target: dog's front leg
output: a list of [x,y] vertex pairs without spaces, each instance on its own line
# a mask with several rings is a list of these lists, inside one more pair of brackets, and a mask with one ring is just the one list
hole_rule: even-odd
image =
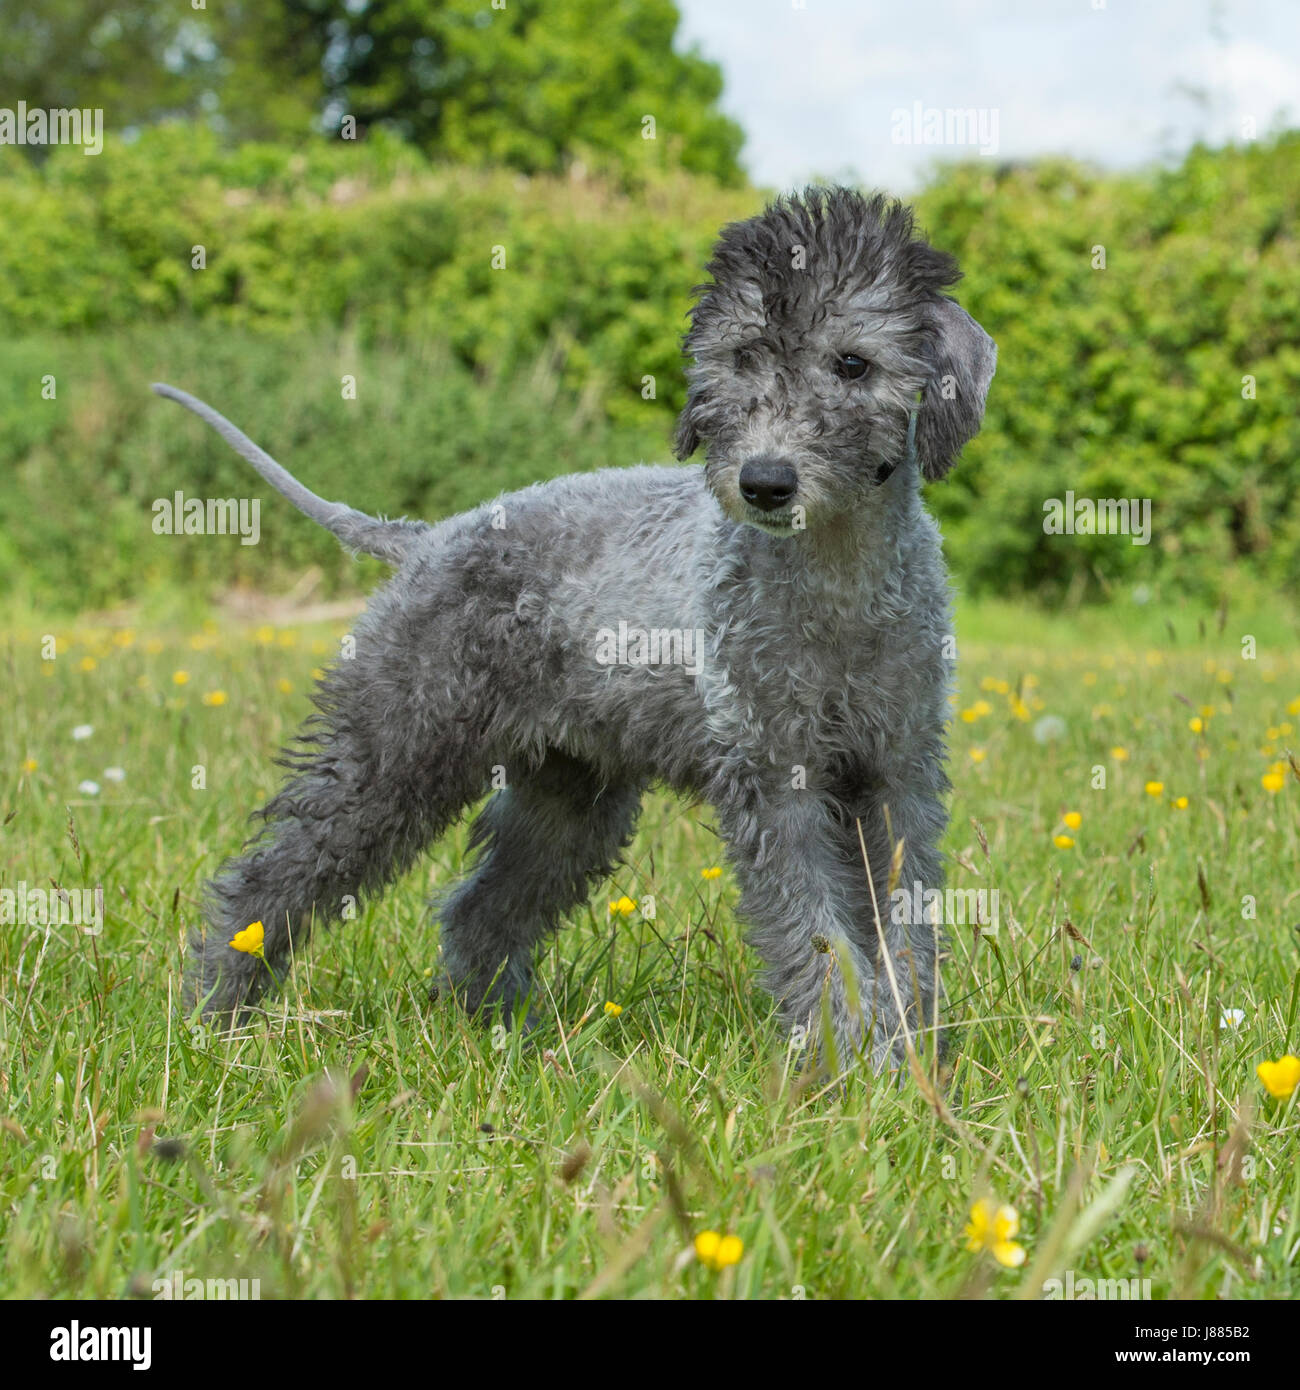
[[921,1051],[933,1050],[942,1044],[937,1011],[940,994],[938,971],[945,918],[939,905],[943,879],[938,843],[947,820],[937,779],[934,790],[898,785],[877,788],[870,797],[841,809],[841,819],[846,823],[845,852],[856,861],[859,878],[869,897],[864,909],[870,939],[869,954],[874,966],[873,994],[867,1005],[879,1023],[878,1036],[889,1039],[890,1061],[902,1063],[908,1039]]
[[728,795],[713,798],[742,888],[740,913],[750,927],[749,940],[763,956],[766,967],[764,983],[809,1062],[832,1073],[846,1070],[858,1056],[866,1055],[876,1071],[901,1061],[901,1047],[872,1027],[872,1002],[878,993],[863,909],[866,892],[862,874],[842,851],[843,824],[837,824],[830,801],[816,792],[784,788],[769,777],[732,784]]

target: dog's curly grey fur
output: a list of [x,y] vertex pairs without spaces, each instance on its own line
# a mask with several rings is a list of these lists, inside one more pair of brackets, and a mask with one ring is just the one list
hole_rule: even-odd
[[[810,189],[722,232],[687,335],[689,395],[676,436],[680,459],[707,445],[705,468],[644,467],[557,478],[433,526],[378,522],[309,494],[223,420],[224,432],[272,483],[351,544],[396,559],[399,573],[375,597],[355,631],[355,655],[327,672],[283,790],[263,809],[267,829],[211,883],[207,931],[192,942],[188,994],[206,1010],[237,1014],[271,981],[267,966],[227,944],[250,921],[264,922],[267,963],[281,977],[311,928],[386,884],[489,787],[495,768],[507,779],[477,819],[475,872],[440,903],[444,974],[470,1006],[523,1004],[538,944],[609,870],[631,834],[644,788],[657,781],[713,804],[742,890],[740,905],[781,1015],[820,1059],[841,1065],[860,1052],[879,1070],[902,1060],[905,1032],[931,1033],[938,999],[936,927],[893,920],[886,891],[893,850],[902,841],[901,883],[939,886],[951,621],[938,531],[920,503],[920,477],[940,478],[979,426],[996,355],[991,339],[943,292],[959,278],[955,262],[917,237],[907,208],[842,189]],[[627,631],[703,632],[699,663],[606,664],[597,644],[623,622]]]

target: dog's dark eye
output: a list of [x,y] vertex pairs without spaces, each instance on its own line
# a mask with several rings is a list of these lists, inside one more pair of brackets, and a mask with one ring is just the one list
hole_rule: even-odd
[[855,380],[862,378],[870,368],[866,360],[858,356],[850,354],[843,354],[836,360],[836,373],[844,379]]

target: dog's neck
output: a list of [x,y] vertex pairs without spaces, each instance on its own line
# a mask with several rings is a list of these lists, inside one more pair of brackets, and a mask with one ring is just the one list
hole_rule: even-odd
[[741,568],[772,594],[773,602],[781,602],[781,595],[838,598],[859,604],[890,588],[903,563],[903,543],[915,534],[921,508],[918,473],[914,465],[903,465],[877,487],[867,508],[826,521],[787,537],[772,536],[753,526],[723,522],[736,528],[735,544]]

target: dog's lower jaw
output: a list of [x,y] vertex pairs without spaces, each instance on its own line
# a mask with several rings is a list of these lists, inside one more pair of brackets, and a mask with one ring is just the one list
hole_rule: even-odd
[[802,528],[796,527],[791,521],[777,521],[767,520],[754,516],[745,516],[742,523],[751,526],[765,534],[781,540],[795,536]]

